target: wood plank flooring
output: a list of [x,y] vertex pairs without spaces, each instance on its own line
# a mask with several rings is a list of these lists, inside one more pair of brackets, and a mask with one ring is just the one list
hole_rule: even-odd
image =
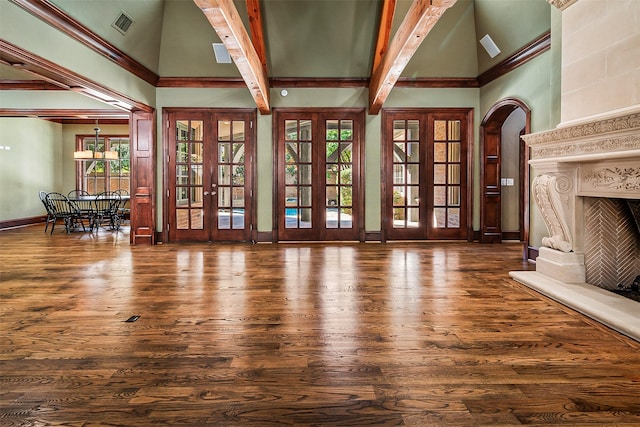
[[[534,268],[521,260],[522,246],[514,244],[490,245],[460,243],[274,244],[168,244],[151,247],[130,247],[127,232],[70,233],[45,234],[40,226],[0,231],[0,425],[125,425],[129,426],[170,425],[206,426],[337,425],[473,426],[478,425],[640,425],[640,345],[510,280],[508,271]],[[135,323],[124,322],[132,315],[141,316]]]

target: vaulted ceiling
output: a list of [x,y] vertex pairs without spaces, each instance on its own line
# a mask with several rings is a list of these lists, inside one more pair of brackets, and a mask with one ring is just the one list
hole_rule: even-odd
[[[49,3],[127,56],[161,82],[173,79],[244,79],[258,106],[262,109],[246,76],[247,65],[241,62],[250,58],[243,50],[240,61],[228,64],[216,62],[211,43],[220,43],[220,23],[212,20],[212,7],[231,8],[237,15],[236,23],[253,38],[247,44],[263,43],[264,53],[256,44],[259,59],[266,64],[264,88],[257,87],[268,99],[268,89],[284,82],[291,86],[305,82],[329,80],[336,86],[349,82],[381,91],[391,90],[397,78],[403,81],[475,79],[550,30],[550,5],[545,0],[261,0],[1,0],[22,3]],[[0,68],[0,82],[33,78],[33,76],[3,64]],[[502,52],[492,59],[477,41],[488,33]],[[111,24],[123,11],[134,21],[125,35],[116,30]],[[391,62],[386,71],[396,76],[376,75],[376,70],[384,68],[385,53]],[[395,40],[405,37],[399,52],[391,52]],[[431,11],[414,11],[418,3]],[[381,45],[377,38],[386,34],[389,38]],[[248,64],[253,73],[259,71],[260,66]],[[227,20],[226,31],[234,31]],[[255,18],[261,19],[256,30]],[[390,85],[383,86],[386,78]]]

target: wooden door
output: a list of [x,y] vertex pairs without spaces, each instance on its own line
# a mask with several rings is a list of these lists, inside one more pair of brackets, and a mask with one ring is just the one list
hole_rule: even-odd
[[169,145],[168,149],[168,224],[170,241],[252,241],[253,219],[253,157],[254,135],[253,126],[255,113],[210,110],[198,111],[187,110],[168,114]]
[[275,127],[276,189],[274,223],[276,240],[358,240],[362,233],[362,207],[360,166],[361,162],[360,142],[363,132],[363,110],[304,110],[277,111],[274,115]]
[[469,110],[445,109],[441,110],[386,110],[383,114],[383,239],[467,239],[468,233],[468,154],[467,148],[469,137],[471,114]]

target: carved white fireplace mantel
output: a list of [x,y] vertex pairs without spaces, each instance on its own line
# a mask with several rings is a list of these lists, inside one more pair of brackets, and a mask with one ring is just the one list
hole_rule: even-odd
[[619,331],[640,340],[640,310],[639,303],[586,283],[584,254],[585,236],[584,197],[596,197],[640,200],[640,106],[572,123],[566,123],[553,130],[523,136],[529,146],[532,183],[532,196],[548,230],[548,236],[543,238],[536,264],[536,272],[510,272],[514,279],[573,308],[586,314]]

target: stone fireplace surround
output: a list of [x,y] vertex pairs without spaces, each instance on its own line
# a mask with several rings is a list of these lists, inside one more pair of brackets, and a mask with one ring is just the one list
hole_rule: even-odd
[[[548,230],[548,236],[543,238],[536,264],[536,271],[510,272],[511,277],[529,287],[630,337],[640,341],[640,303],[586,282],[585,255],[585,227],[590,226],[585,219],[585,197],[636,200],[640,200],[640,105],[602,115],[569,123],[564,123],[552,130],[523,136],[530,149],[530,161],[532,181],[532,196]],[[640,245],[636,240],[627,254],[624,267],[626,276],[640,275]],[[634,230],[637,240],[640,230]]]

